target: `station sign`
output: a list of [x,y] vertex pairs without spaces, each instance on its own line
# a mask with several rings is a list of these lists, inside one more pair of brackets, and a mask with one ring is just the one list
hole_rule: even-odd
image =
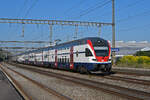
[[111,51],[114,52],[119,52],[121,50],[118,48],[111,48]]

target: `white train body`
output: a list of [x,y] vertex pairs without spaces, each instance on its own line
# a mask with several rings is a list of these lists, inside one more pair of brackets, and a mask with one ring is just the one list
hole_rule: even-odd
[[17,61],[21,63],[32,64],[37,65],[50,67],[62,69],[78,70],[79,71],[83,70],[90,71],[110,71],[111,69],[111,51],[110,44],[105,40],[100,38],[94,37],[90,38],[86,38],[69,42],[57,45],[52,47],[48,47],[32,51],[23,53],[23,54],[18,55],[18,57]]

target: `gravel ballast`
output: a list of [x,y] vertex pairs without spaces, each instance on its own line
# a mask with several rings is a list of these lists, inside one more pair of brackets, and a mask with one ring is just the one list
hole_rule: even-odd
[[[64,80],[57,79],[53,77],[49,77],[44,75],[40,75],[40,74],[32,72],[18,68],[17,68],[13,66],[8,66],[23,74],[45,85],[50,88],[51,88],[64,95],[74,100],[127,100],[123,98],[122,98],[106,93],[99,91],[95,89],[88,88],[74,83],[64,81]],[[55,71],[57,71],[56,69]]]
[[55,96],[52,95],[48,93],[42,89],[37,86],[38,85],[33,84],[26,79],[23,78],[17,74],[15,74],[15,73],[11,71],[6,68],[5,69],[18,83],[19,81],[19,83],[23,89],[27,94],[33,98],[33,100],[51,100],[49,99],[56,100],[61,100]]
[[[103,82],[104,83],[116,85],[124,87],[138,90],[143,91],[150,93],[150,87],[146,85],[142,85],[138,84],[129,83],[122,81],[118,80],[114,80],[103,78],[101,74],[98,78],[98,74],[97,76],[93,75],[84,75],[77,73],[75,73],[67,71],[52,69],[37,67],[36,67],[25,65],[26,67],[30,67],[39,69],[47,71],[55,72],[56,73],[60,73],[66,75],[75,76],[73,77],[78,77],[91,80],[99,82]],[[147,77],[141,76],[141,79],[148,78],[146,79],[150,78],[146,76]],[[133,78],[136,78],[132,76],[130,76]],[[138,76],[135,77],[138,79]],[[128,77],[130,77],[129,74]]]

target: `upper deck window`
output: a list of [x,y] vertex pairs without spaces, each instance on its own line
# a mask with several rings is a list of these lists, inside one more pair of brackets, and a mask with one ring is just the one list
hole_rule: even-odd
[[108,46],[108,45],[107,41],[103,40],[92,40],[92,43],[94,47],[97,46],[95,47],[100,46]]

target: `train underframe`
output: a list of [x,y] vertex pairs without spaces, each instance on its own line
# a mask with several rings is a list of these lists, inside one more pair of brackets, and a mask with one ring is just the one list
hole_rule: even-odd
[[98,72],[96,71],[107,72],[109,73],[110,71],[111,73],[112,65],[111,63],[102,64],[92,63],[74,63],[74,68],[72,69],[70,69],[70,63],[58,63],[57,67],[56,68],[54,61],[53,63],[45,62],[38,62],[26,61],[22,61],[24,62],[19,62],[23,64],[33,65],[45,67],[51,68],[62,69],[76,71],[82,74],[85,73]]

